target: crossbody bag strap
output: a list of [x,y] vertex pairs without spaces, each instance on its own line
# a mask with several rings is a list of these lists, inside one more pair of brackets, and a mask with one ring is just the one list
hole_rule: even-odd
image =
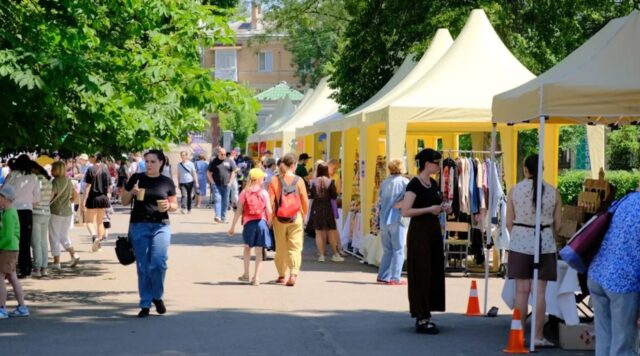
[[70,180],[67,179],[67,183],[61,192],[57,194],[54,197],[50,202],[49,204],[50,206],[62,195],[67,191],[71,183],[70,184]]
[[192,174],[192,171],[191,170],[186,168],[184,164],[182,162],[178,163],[183,167],[183,169],[189,173],[190,174]]

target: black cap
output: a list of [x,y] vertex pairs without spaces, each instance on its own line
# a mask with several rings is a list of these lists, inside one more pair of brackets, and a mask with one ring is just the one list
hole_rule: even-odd
[[266,154],[271,154],[273,153],[269,150],[267,150],[263,153]]
[[426,162],[429,162],[434,163],[439,160],[441,159],[442,155],[438,152],[430,148],[426,148],[419,152],[415,157],[416,162],[418,163],[418,168],[422,170]]
[[299,159],[298,159],[299,161],[306,160],[311,158],[307,153],[303,153],[299,155]]

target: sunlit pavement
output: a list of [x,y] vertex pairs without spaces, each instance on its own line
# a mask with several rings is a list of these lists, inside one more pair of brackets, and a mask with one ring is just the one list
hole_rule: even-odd
[[[68,255],[63,255],[63,270],[58,273],[52,272],[48,278],[22,280],[31,314],[28,318],[0,320],[0,355],[205,355],[499,355],[506,344],[512,315],[500,298],[502,279],[490,278],[489,306],[498,306],[501,314],[496,318],[464,317],[471,278],[447,277],[447,312],[434,314],[434,319],[441,331],[440,335],[419,335],[414,332],[413,321],[408,315],[407,286],[388,286],[375,284],[377,268],[362,264],[350,256],[343,263],[317,262],[313,239],[305,238],[302,271],[295,287],[291,288],[269,283],[277,277],[273,261],[265,262],[261,277],[262,285],[257,287],[237,282],[237,277],[242,273],[241,236],[227,237],[228,224],[213,224],[211,210],[198,209],[189,215],[171,214],[173,237],[170,250],[164,297],[168,313],[158,317],[153,309],[149,318],[139,320],[135,265],[123,266],[118,263],[113,249],[115,237],[126,232],[128,215],[116,213],[110,239],[98,253],[90,253],[90,240],[86,227],[72,229],[73,240],[83,259],[76,269],[67,266]],[[590,352],[570,352],[553,349],[539,352],[546,355],[590,355]],[[481,307],[483,303],[484,285],[478,276]],[[11,293],[7,308],[16,307]]]

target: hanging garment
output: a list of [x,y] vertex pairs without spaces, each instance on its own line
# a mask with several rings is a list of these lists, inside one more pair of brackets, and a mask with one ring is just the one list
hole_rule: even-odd
[[477,168],[476,179],[475,186],[480,210],[481,209],[486,209],[487,207],[484,194],[482,187],[484,178],[484,162],[483,162],[476,158],[474,159],[474,163]]
[[467,188],[469,192],[469,198],[470,214],[477,214],[479,211],[479,201],[477,198],[476,189],[477,191],[476,184],[476,168],[473,159],[468,159],[469,167],[469,179],[468,183]]
[[458,158],[460,170],[459,171],[460,176],[459,177],[458,184],[460,199],[460,212],[466,214],[470,214],[469,199],[469,178],[468,165],[465,158]]

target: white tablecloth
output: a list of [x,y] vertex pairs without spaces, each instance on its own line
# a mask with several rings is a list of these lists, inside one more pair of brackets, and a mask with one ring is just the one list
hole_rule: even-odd
[[[554,315],[564,320],[567,325],[579,325],[579,320],[575,296],[575,292],[581,290],[578,281],[577,272],[569,267],[564,261],[559,260],[557,264],[557,281],[547,283],[545,299],[546,303],[546,313]],[[504,284],[502,292],[502,300],[512,309],[514,308],[516,291],[515,286],[515,280],[511,279],[507,279]],[[532,298],[530,294],[529,304],[532,305]]]

